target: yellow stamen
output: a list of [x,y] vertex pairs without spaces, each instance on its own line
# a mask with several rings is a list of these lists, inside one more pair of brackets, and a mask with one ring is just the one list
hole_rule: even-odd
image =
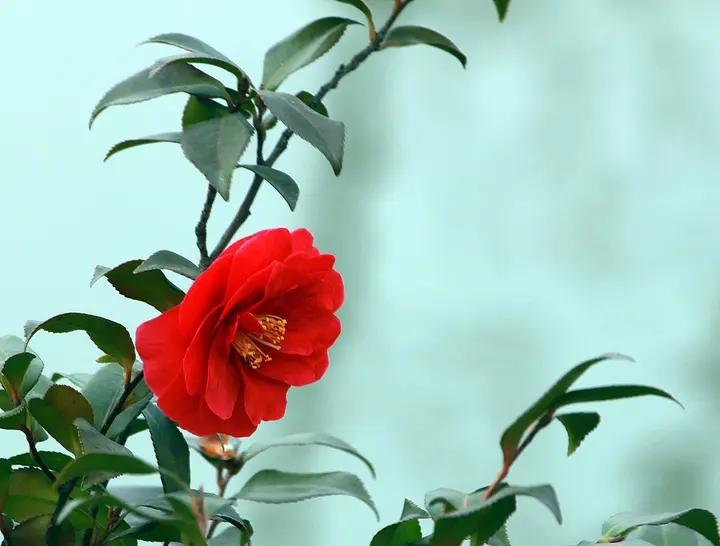
[[281,350],[281,344],[285,337],[287,321],[275,315],[259,315],[255,317],[262,328],[262,332],[258,334],[246,332],[239,332],[233,342],[233,346],[239,354],[251,368],[258,369],[265,362],[272,360],[271,356],[260,347],[263,346],[277,350]]

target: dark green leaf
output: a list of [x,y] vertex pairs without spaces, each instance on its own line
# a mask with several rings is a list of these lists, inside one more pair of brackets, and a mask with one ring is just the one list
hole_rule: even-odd
[[0,459],[0,514],[4,514],[4,508],[9,492],[11,472],[11,464],[8,460]]
[[74,478],[85,476],[89,474],[97,472],[119,474],[131,474],[142,475],[155,473],[157,470],[143,461],[131,455],[126,455],[106,453],[90,453],[79,457],[65,468],[57,477],[57,483],[62,484]]
[[53,333],[65,333],[84,330],[96,346],[104,353],[111,356],[127,370],[131,369],[135,361],[135,352],[133,343],[127,330],[120,324],[98,316],[79,313],[66,313],[51,318],[42,322],[28,322],[25,327],[27,343],[38,331],[42,330]]
[[318,113],[325,117],[329,117],[329,113],[325,105],[321,102],[317,101],[314,95],[306,91],[301,91],[295,95],[304,103],[313,110]]
[[355,497],[368,505],[379,518],[378,511],[363,484],[355,475],[344,472],[335,472],[311,474],[288,473],[275,470],[262,470],[249,479],[240,491],[232,498],[268,503],[285,503],[332,495],[341,495]]
[[136,268],[135,273],[141,273],[156,270],[168,270],[194,280],[201,272],[197,265],[180,255],[171,251],[166,250],[162,250],[153,254],[146,260]]
[[415,519],[425,519],[431,517],[428,513],[413,502],[405,498],[403,508],[401,513],[400,520]]
[[22,430],[26,424],[27,416],[27,405],[25,401],[21,401],[19,405],[15,406],[7,397],[6,393],[0,393],[0,396],[5,395],[5,397],[1,397],[0,400],[2,403],[2,411],[0,413],[0,429],[7,430]]
[[208,541],[208,546],[240,546],[243,542],[244,537],[240,530],[234,527],[230,527]]
[[715,546],[720,546],[720,536],[716,517],[707,510],[695,508],[675,513],[668,513],[649,515],[630,513],[621,513],[610,518],[603,526],[603,532],[606,537],[625,537],[634,530],[644,526],[660,526],[672,523],[691,529],[705,538]]
[[182,33],[166,33],[152,37],[143,43],[155,43],[169,45],[183,49],[190,52],[198,53],[224,61],[228,63],[232,64],[231,60],[223,54],[206,43],[199,39]]
[[246,74],[233,62],[201,53],[190,53],[177,55],[161,59],[155,62],[152,66],[149,74],[151,78],[158,72],[173,64],[178,63],[205,64],[214,66],[228,71],[233,74],[241,81],[247,79]]
[[158,143],[180,143],[181,136],[181,132],[168,132],[135,139],[130,139],[119,142],[110,148],[104,159],[106,161],[112,156],[119,152],[123,151],[127,149],[143,145]]
[[[51,515],[41,515],[27,520],[15,528],[12,532],[12,546],[38,546],[44,544],[46,535],[51,519]],[[57,528],[52,536],[52,546],[75,546],[75,534],[72,525],[66,525]]]
[[263,452],[276,447],[293,446],[321,446],[336,449],[350,454],[361,460],[368,468],[375,478],[375,471],[370,461],[361,454],[353,447],[344,441],[331,435],[322,433],[299,433],[262,443],[256,443],[250,446],[243,454],[243,460],[248,461]]
[[358,24],[357,22],[349,19],[337,17],[328,17],[314,21],[272,47],[265,56],[263,77],[262,81],[264,88],[274,91],[288,76],[318,59],[333,47],[340,39],[349,25]]
[[53,374],[51,379],[53,383],[57,382],[63,379],[71,383],[80,389],[84,389],[92,378],[94,374],[84,373],[69,374],[63,373],[57,373],[57,372]]
[[418,542],[422,537],[420,525],[416,519],[411,519],[389,525],[379,531],[372,539],[370,546],[404,546]]
[[238,161],[247,147],[253,135],[253,129],[240,113],[232,113],[207,100],[193,98],[186,107],[183,119],[183,131],[181,143],[184,152],[189,161],[201,172],[224,199],[228,200],[233,174]]
[[383,44],[382,48],[395,47],[402,47],[414,45],[428,45],[440,49],[449,53],[459,60],[464,68],[467,63],[467,58],[453,42],[446,37],[428,28],[417,26],[400,26],[392,29],[388,34]]
[[500,21],[502,21],[505,19],[511,0],[493,0],[497,10]]
[[508,533],[506,526],[503,526],[500,530],[487,541],[488,546],[512,546]]
[[343,160],[345,136],[345,127],[343,123],[328,119],[312,110],[301,100],[293,95],[268,91],[260,91],[261,97],[268,108],[281,122],[297,135],[311,144],[324,154],[332,166],[336,176],[341,172]]
[[[39,453],[42,460],[50,470],[59,471],[72,461],[73,459],[67,455],[57,452],[40,451]],[[8,463],[14,466],[33,467],[38,467],[37,463],[29,453],[24,453],[22,454],[16,455],[8,459]]]
[[281,171],[266,166],[256,165],[239,165],[237,166],[253,172],[271,184],[285,200],[289,206],[291,210],[295,210],[299,194],[299,188],[293,178]]
[[144,260],[133,260],[112,268],[97,266],[91,282],[91,286],[100,279],[104,277],[120,294],[130,299],[146,303],[161,312],[165,311],[179,304],[185,295],[183,291],[169,281],[161,271],[155,270],[137,273],[136,269],[142,264]]
[[90,404],[93,410],[94,420],[95,427],[99,430],[103,425],[108,416],[115,404],[120,398],[124,390],[125,382],[125,377],[123,369],[117,364],[112,363],[104,366],[97,371],[91,378],[83,390],[83,394]]
[[374,30],[375,26],[372,13],[370,9],[367,5],[363,0],[336,0],[339,2],[350,5],[356,8],[364,14],[367,19],[369,27]]
[[8,357],[2,367],[2,374],[10,384],[17,395],[20,400],[34,387],[42,373],[44,364],[34,353],[24,352]]
[[[158,464],[161,469],[170,471],[181,480],[184,485],[188,486],[190,482],[189,450],[187,443],[175,424],[166,417],[162,413],[154,404],[150,404],[142,411],[149,428]],[[162,475],[163,486],[166,493],[172,493],[183,488],[174,480]]]
[[132,104],[175,93],[186,93],[196,96],[220,98],[230,102],[230,98],[222,83],[209,75],[188,64],[171,64],[150,77],[152,67],[143,70],[123,81],[111,88],[99,102],[93,111],[90,120],[90,126],[100,113],[111,106]]
[[40,515],[50,514],[54,511],[57,501],[57,492],[48,479],[39,469],[21,469],[15,471],[9,476],[8,495],[3,513],[16,521],[21,522]]
[[504,432],[501,439],[501,446],[506,464],[515,457],[519,443],[529,428],[549,411],[555,408],[558,400],[587,370],[599,363],[610,360],[626,360],[633,361],[629,357],[617,354],[606,354],[584,362],[578,365],[564,375],[534,404],[527,410],[509,427]]
[[646,396],[654,396],[668,399],[675,402],[682,407],[682,405],[670,394],[660,389],[652,387],[639,385],[619,385],[575,390],[566,393],[558,399],[556,405],[558,408],[572,404],[592,402],[607,401]]
[[30,400],[29,407],[33,416],[46,431],[65,448],[73,453],[77,454],[81,452],[80,438],[73,422],[79,418],[92,422],[93,418],[93,412],[91,406],[81,393],[66,385],[53,385],[47,392],[43,399],[37,398]]
[[556,416],[556,419],[559,420],[566,430],[568,437],[568,456],[573,454],[583,441],[598,425],[600,421],[600,415],[594,412],[588,413],[572,413]]
[[[116,438],[127,431],[133,434],[139,430],[131,428],[135,421],[141,414],[153,397],[152,393],[148,393],[147,395],[128,406],[121,412],[119,413],[106,433],[109,438]],[[142,420],[143,430],[147,429],[147,422]]]

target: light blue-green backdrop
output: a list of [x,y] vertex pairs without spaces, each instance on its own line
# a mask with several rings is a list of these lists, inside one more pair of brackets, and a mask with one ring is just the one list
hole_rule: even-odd
[[[585,383],[649,382],[672,391],[688,406],[686,412],[662,401],[631,401],[603,408],[603,423],[572,459],[565,459],[563,431],[553,427],[528,451],[510,477],[517,484],[552,482],[557,488],[567,522],[559,528],[539,506],[524,501],[510,528],[518,544],[554,546],[597,536],[603,517],[622,510],[674,510],[697,504],[720,511],[719,415],[720,231],[718,164],[720,137],[720,5],[714,1],[640,0],[515,0],[506,25],[497,24],[490,0],[417,0],[405,20],[434,27],[452,37],[470,56],[468,71],[441,51],[419,48],[382,52],[355,74],[327,102],[333,116],[348,123],[346,170],[337,180],[322,157],[304,143],[294,142],[279,166],[290,171],[302,186],[298,212],[290,215],[279,196],[265,187],[244,232],[277,225],[311,227],[322,249],[336,254],[347,285],[343,335],[333,351],[331,368],[323,382],[291,393],[287,419],[261,427],[258,439],[289,432],[322,430],[342,436],[377,463],[378,479],[373,482],[353,459],[317,450],[285,451],[254,462],[248,472],[266,465],[295,470],[351,469],[364,476],[386,523],[398,515],[404,496],[421,502],[424,491],[442,486],[471,490],[491,480],[499,466],[498,436],[503,427],[570,364],[604,351],[622,351],[637,357],[637,365],[611,364],[590,374]],[[195,258],[193,229],[206,186],[173,144],[130,151],[102,164],[104,151],[117,140],[178,128],[181,97],[106,112],[90,133],[86,126],[90,109],[108,87],[169,51],[161,46],[134,47],[141,39],[172,30],[197,35],[228,54],[257,78],[268,46],[316,16],[354,13],[331,0],[190,1],[54,2],[4,0],[0,5],[1,82],[0,333],[20,333],[23,322],[73,310],[107,315],[133,328],[153,311],[119,297],[108,286],[87,287],[95,264],[113,265],[166,247]],[[378,526],[369,510],[350,499],[326,499],[288,507],[240,505],[257,527],[257,544],[366,545]],[[96,351],[83,336],[42,336],[33,344],[51,371],[93,371]],[[290,89],[316,89],[336,65],[362,46],[366,34],[353,27],[339,48],[288,82]],[[230,205],[220,205],[210,227],[213,238],[228,220],[249,181],[238,176]],[[4,432],[0,457],[24,448],[19,436]],[[213,489],[213,474],[197,460],[196,484]],[[133,441],[130,446],[151,458],[148,442]],[[381,13],[390,2],[377,0]]]

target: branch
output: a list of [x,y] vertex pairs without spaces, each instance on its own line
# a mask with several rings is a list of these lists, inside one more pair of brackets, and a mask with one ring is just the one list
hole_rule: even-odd
[[55,476],[47,466],[38,451],[36,445],[32,432],[27,426],[23,426],[22,431],[26,437],[30,453],[33,459],[51,483],[55,483]]
[[195,233],[197,238],[197,244],[200,254],[200,268],[204,269],[209,265],[210,261],[207,248],[207,225],[217,194],[217,190],[210,185],[209,184],[206,199],[201,214],[200,219],[195,229]]
[[[330,80],[322,86],[315,95],[309,107],[315,107],[333,90],[338,87],[339,83],[349,74],[356,70],[370,56],[381,48],[386,36],[406,7],[415,0],[396,0],[394,10],[386,22],[369,44],[352,58],[349,63],[341,65]],[[264,179],[256,175],[253,179],[251,186],[235,216],[223,234],[209,258],[210,262],[217,258],[228,245],[240,228],[250,215],[250,210]],[[294,133],[287,128],[283,133],[270,154],[264,162],[260,164],[272,167],[287,148]]]
[[123,410],[125,404],[135,388],[136,388],[143,379],[144,375],[141,370],[126,386],[121,396],[104,422],[100,430],[101,434],[106,434],[115,419]]

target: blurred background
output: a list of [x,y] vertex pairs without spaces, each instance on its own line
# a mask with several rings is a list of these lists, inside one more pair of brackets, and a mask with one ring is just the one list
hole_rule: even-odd
[[[427,490],[441,486],[470,491],[491,481],[501,464],[498,437],[505,426],[572,364],[605,351],[633,354],[639,364],[608,364],[588,374],[584,384],[647,382],[672,391],[687,407],[686,411],[660,400],[629,401],[602,407],[603,424],[571,459],[565,458],[565,433],[555,424],[528,451],[510,476],[515,484],[553,483],[557,489],[566,520],[561,528],[534,502],[523,501],[510,529],[516,545],[559,545],[597,537],[604,517],[620,511],[671,511],[697,505],[720,511],[719,433],[720,222],[717,148],[720,141],[719,3],[709,0],[598,0],[514,1],[506,24],[498,25],[491,0],[417,0],[403,21],[430,26],[450,36],[470,57],[467,72],[450,56],[430,48],[406,48],[378,53],[326,101],[333,117],[348,122],[346,171],[336,180],[322,156],[298,140],[277,166],[290,172],[302,186],[298,211],[291,215],[277,193],[265,187],[243,232],[279,225],[311,227],[322,249],[336,254],[347,285],[343,335],[332,353],[332,366],[322,383],[292,392],[286,419],[260,427],[257,439],[304,431],[327,431],[348,440],[377,465],[375,482],[355,459],[316,448],[278,450],[252,462],[245,476],[266,465],[296,471],[352,470],[364,477],[386,523],[396,519],[405,496],[419,503]],[[196,259],[194,231],[206,184],[173,144],[139,148],[102,163],[106,148],[122,139],[178,129],[183,96],[107,111],[89,133],[86,122],[93,105],[110,86],[173,50],[160,46],[134,46],[160,32],[181,31],[205,39],[259,78],[265,49],[313,18],[333,14],[356,17],[351,8],[329,0],[216,1],[208,6],[182,0],[45,2],[6,0],[0,6],[0,44],[5,52],[0,99],[2,135],[0,334],[21,334],[23,322],[73,310],[106,315],[133,328],[154,314],[150,308],[121,298],[107,285],[87,287],[95,264],[113,265],[166,248]],[[352,499],[333,498],[286,506],[240,504],[240,511],[255,523],[257,544],[366,545],[379,526],[368,509]],[[34,345],[50,371],[93,371],[97,352],[83,335],[39,336]],[[288,80],[288,90],[317,89],[338,65],[363,46],[367,35],[357,26],[330,55]],[[219,203],[210,226],[213,243],[241,199],[249,179],[237,173],[230,204]],[[20,435],[3,432],[0,457],[25,449]],[[214,490],[214,473],[196,459],[195,483]],[[150,459],[150,443],[136,440],[129,446]],[[390,0],[375,1],[379,19],[388,11]]]

